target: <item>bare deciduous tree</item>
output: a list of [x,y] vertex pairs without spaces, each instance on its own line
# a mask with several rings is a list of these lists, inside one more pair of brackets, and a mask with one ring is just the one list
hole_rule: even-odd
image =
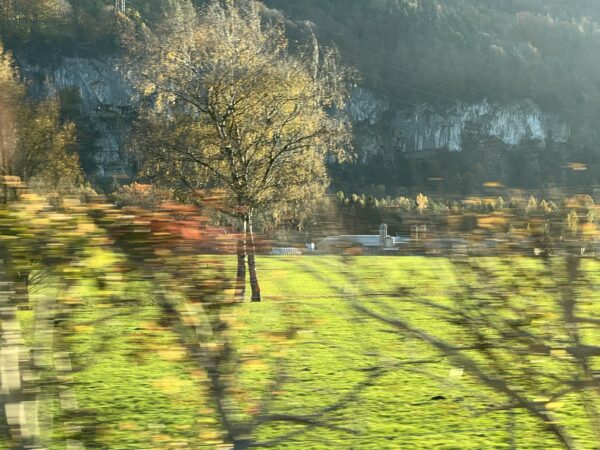
[[244,293],[247,254],[253,302],[261,298],[255,264],[253,230],[253,222],[257,215],[269,215],[278,210],[309,201],[322,193],[329,182],[324,162],[328,154],[344,155],[349,141],[348,123],[335,112],[343,108],[347,93],[344,82],[348,71],[337,66],[336,51],[321,49],[322,58],[315,58],[313,52],[319,50],[292,52],[289,48],[282,24],[263,20],[258,2],[248,2],[244,8],[213,0],[200,14],[198,21],[181,27],[167,36],[154,39],[149,52],[146,45],[141,51],[145,57],[135,69],[139,87],[153,101],[139,125],[135,146],[143,174],[176,189],[187,200],[195,201],[202,198],[202,193],[213,188],[223,189],[226,195],[222,210],[239,221],[243,237],[238,250],[238,292]]

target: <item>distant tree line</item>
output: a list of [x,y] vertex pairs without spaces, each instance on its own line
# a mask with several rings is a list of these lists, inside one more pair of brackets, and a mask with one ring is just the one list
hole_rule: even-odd
[[489,145],[485,142],[470,142],[460,152],[440,150],[426,157],[417,157],[400,153],[373,155],[365,161],[360,161],[341,163],[333,162],[329,164],[334,190],[342,190],[346,192],[359,192],[378,197],[415,194],[422,191],[443,195],[477,195],[485,193],[485,183],[492,182],[523,189],[543,189],[554,186],[569,189],[587,189],[600,184],[600,175],[597,150],[590,146],[579,145],[573,142],[560,144],[548,142],[545,148],[536,142],[512,147],[498,142]]
[[568,195],[563,191],[551,192],[546,199],[517,192],[505,197],[501,195],[450,199],[432,198],[420,193],[415,197],[404,196],[379,198],[355,194],[347,195],[340,191],[335,195],[335,203],[339,211],[338,217],[344,232],[358,234],[373,233],[383,221],[388,224],[392,234],[410,235],[414,224],[426,225],[430,232],[429,236],[433,238],[459,236],[477,240],[501,237],[516,244],[529,243],[521,249],[527,251],[533,245],[551,253],[558,243],[570,240],[576,240],[593,251],[599,251],[597,238],[600,227],[600,208],[590,195]]

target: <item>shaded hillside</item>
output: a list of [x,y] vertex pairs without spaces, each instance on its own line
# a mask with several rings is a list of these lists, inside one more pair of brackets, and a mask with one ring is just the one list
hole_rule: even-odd
[[[339,46],[344,61],[357,68],[363,78],[350,106],[355,124],[355,142],[360,164],[331,168],[337,188],[360,191],[373,190],[390,194],[429,187],[428,179],[443,179],[442,191],[471,191],[489,179],[528,188],[565,183],[583,187],[597,182],[596,149],[600,96],[600,13],[594,0],[505,0],[265,0],[266,5],[281,12],[292,40],[303,40],[312,29],[323,43]],[[114,130],[112,123],[127,122],[116,111],[122,108],[122,93],[110,89],[120,85],[91,75],[86,82],[69,83],[79,78],[69,61],[78,61],[78,67],[99,67],[98,74],[115,70],[125,37],[132,28],[146,27],[154,29],[168,21],[188,22],[204,0],[127,0],[125,13],[114,11],[114,0],[0,0],[0,37],[24,65],[25,75],[33,81],[33,91],[43,94],[57,92],[70,101],[62,108],[68,118],[77,121],[83,135],[81,153],[89,172],[111,175],[114,167],[122,166],[118,156],[127,128]],[[94,100],[94,111],[88,110],[89,86],[107,86],[107,91]],[[568,162],[579,162],[591,169],[585,173],[569,174]],[[407,153],[422,152],[417,163]],[[103,110],[113,114],[107,121]],[[426,158],[429,150],[439,150]],[[83,102],[77,107],[77,94]]]
[[[491,100],[531,99],[544,108],[582,115],[594,110],[600,97],[600,60],[595,57],[600,49],[600,14],[596,2],[589,0],[574,2],[566,0],[513,0],[507,1],[473,0],[265,0],[268,6],[279,9],[295,22],[310,21],[321,38],[340,47],[345,59],[358,68],[370,89],[405,104],[427,101],[478,101],[485,97]],[[19,0],[1,0],[0,5],[0,35],[8,46],[24,51],[37,58],[52,56],[88,56],[117,50],[121,33],[128,23],[144,23],[151,28],[166,20],[185,20],[193,14],[192,4],[203,4],[202,0],[127,0],[126,18],[115,20],[114,0],[38,0],[34,2]]]
[[[490,1],[484,0],[310,0],[299,2],[288,0],[266,0],[269,6],[280,9],[296,21],[308,20],[319,37],[340,47],[343,57],[363,74],[362,84],[372,96],[371,101],[361,99],[363,115],[356,125],[356,144],[363,163],[332,168],[337,187],[349,191],[394,194],[418,189],[454,193],[478,192],[484,182],[492,180],[519,187],[538,188],[552,184],[586,187],[599,182],[596,147],[600,96],[600,61],[595,57],[600,49],[600,13],[594,1],[538,0]],[[567,164],[575,160],[589,169],[573,173]],[[424,151],[416,160],[406,152],[412,150],[440,150],[432,155]]]
[[292,18],[312,21],[319,35],[336,43],[346,58],[361,71],[368,86],[379,93],[388,95],[400,102],[441,101],[477,101],[484,97],[495,100],[532,99],[541,106],[564,113],[581,113],[582,107],[595,108],[600,96],[600,61],[594,57],[600,49],[600,14],[596,3],[591,1],[543,0],[496,1],[480,0],[327,0],[266,0],[269,6],[281,9]]

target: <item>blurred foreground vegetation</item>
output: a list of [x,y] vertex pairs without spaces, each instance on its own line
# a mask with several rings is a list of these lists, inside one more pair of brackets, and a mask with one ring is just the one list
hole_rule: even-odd
[[598,371],[598,330],[597,291],[600,263],[575,252],[556,257],[536,258],[504,254],[474,258],[457,255],[442,258],[362,256],[259,257],[257,263],[264,280],[265,303],[239,303],[234,294],[236,236],[218,235],[196,209],[173,204],[153,213],[135,207],[118,210],[94,197],[83,203],[65,200],[54,207],[33,194],[20,194],[21,200],[2,209],[2,331],[0,337],[3,415],[2,437],[5,448],[193,448],[593,448],[597,445]]

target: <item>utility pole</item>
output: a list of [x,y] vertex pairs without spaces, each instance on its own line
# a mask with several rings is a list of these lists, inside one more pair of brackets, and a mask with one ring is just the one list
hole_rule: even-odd
[[124,14],[125,14],[126,8],[126,0],[115,0],[115,10]]

